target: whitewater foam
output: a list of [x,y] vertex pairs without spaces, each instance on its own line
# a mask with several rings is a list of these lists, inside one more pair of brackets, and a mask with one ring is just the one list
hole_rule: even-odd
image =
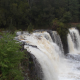
[[[79,60],[75,60],[75,55],[76,54],[71,54],[72,58],[70,56],[66,58],[63,56],[61,55],[63,55],[62,51],[61,51],[59,46],[53,41],[52,40],[52,39],[49,34],[45,31],[43,32],[35,32],[31,34],[22,34],[18,36],[18,39],[23,42],[25,42],[24,48],[28,50],[27,51],[31,54],[32,54],[36,57],[38,61],[41,66],[43,73],[43,80],[80,80],[80,72],[79,68],[80,64]],[[68,36],[68,43],[69,43],[73,45],[69,45],[69,49],[70,49],[69,51],[73,53],[74,49],[75,48],[71,37],[69,33]],[[74,57],[72,56],[74,55]],[[34,47],[35,46],[37,47]]]

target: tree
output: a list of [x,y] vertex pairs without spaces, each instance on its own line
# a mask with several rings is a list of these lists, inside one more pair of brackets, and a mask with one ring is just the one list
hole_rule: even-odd
[[[51,2],[51,0],[49,1],[49,0],[34,0],[33,4],[32,4],[32,7],[31,7],[31,13],[32,13],[32,16],[31,16],[31,21],[33,25],[37,28],[39,28],[39,29],[43,27],[43,28],[47,28],[47,26],[50,26],[50,23],[51,23],[52,19],[54,18],[54,14],[53,13],[54,13],[54,8],[50,2]],[[43,26],[44,26],[44,27]]]
[[22,58],[23,60],[24,53],[20,51],[20,47],[21,49],[20,44],[21,43],[17,43],[13,38],[14,38],[14,35],[7,33],[1,33],[0,36],[2,36],[2,38],[0,40],[0,73],[1,71],[0,76],[0,80],[23,80],[22,73],[20,67],[20,62]]
[[66,12],[63,16],[61,20],[62,22],[66,23],[70,23],[72,19],[72,16],[70,12]]
[[77,22],[79,20],[78,16],[79,18],[79,4],[78,0],[66,0],[68,5],[67,4],[68,8],[67,6],[68,9],[67,9],[72,15],[72,20],[73,22]]

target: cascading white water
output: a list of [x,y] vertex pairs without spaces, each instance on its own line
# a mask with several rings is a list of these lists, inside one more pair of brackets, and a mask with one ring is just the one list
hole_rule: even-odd
[[80,53],[80,38],[79,31],[78,30],[74,28],[70,28],[69,31],[69,33],[67,37],[68,41],[69,51],[69,53],[76,53],[74,54],[79,53]]
[[[69,60],[65,58],[63,57],[65,56],[60,56],[64,54],[61,54],[61,50],[60,49],[58,44],[57,46],[57,43],[52,41],[52,40],[49,34],[45,31],[43,32],[35,32],[31,34],[27,33],[20,34],[17,38],[21,41],[19,42],[25,42],[24,48],[28,50],[27,51],[35,56],[41,66],[42,70],[44,75],[42,76],[44,76],[42,80],[79,80],[80,78],[80,73],[77,69],[78,65],[78,63],[80,63],[79,61],[77,64],[76,61]],[[68,34],[68,39],[69,37],[68,41],[70,41],[67,43],[71,43],[72,42],[73,43],[71,40],[70,34]],[[74,64],[75,62],[76,66]],[[69,47],[71,47],[70,45]],[[73,48],[74,50],[74,47]]]
[[59,35],[56,31],[53,31],[54,41],[60,48],[61,52],[64,53],[63,47],[61,39]]
[[53,41],[53,42],[57,44],[62,54],[63,53],[64,54],[63,46],[62,43],[61,39],[59,35],[56,31],[48,31]]
[[74,44],[70,35],[69,33],[67,37],[68,41],[68,45],[69,53],[74,53],[75,55],[76,51]]
[[[35,56],[40,64],[42,68],[44,75],[44,76],[43,80],[58,80],[58,78],[54,67],[52,62],[47,55],[43,53],[43,52],[36,48],[30,47],[29,46],[27,50]],[[26,47],[25,46],[25,48],[26,48]],[[56,74],[53,74],[54,73]]]

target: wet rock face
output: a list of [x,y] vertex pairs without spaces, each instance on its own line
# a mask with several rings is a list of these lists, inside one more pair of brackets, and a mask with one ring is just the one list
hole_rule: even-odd
[[[24,78],[24,80],[42,80],[43,78],[43,74],[42,69],[39,63],[35,57],[35,56],[28,52],[27,51],[27,50],[24,51],[25,53],[25,58],[21,61],[21,65],[22,71]],[[20,45],[23,47],[19,50],[23,51],[24,50],[24,47],[25,43]],[[35,46],[34,45],[34,47],[35,47]]]
[[62,41],[64,52],[66,55],[69,51],[68,50],[67,38],[64,38]]
[[42,68],[41,67],[38,61],[37,60],[34,55],[30,54],[30,56],[29,60],[31,63],[29,65],[30,77],[31,80],[42,80],[43,76]]
[[28,59],[24,59],[21,64],[21,65],[23,69],[24,80],[42,80],[43,76],[42,70],[40,66],[40,65],[35,57],[29,53],[27,53],[28,55]]

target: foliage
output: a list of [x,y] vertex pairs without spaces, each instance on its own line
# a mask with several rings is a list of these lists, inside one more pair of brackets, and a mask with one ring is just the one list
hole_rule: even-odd
[[52,24],[52,28],[53,30],[57,30],[57,28],[64,27],[64,23],[60,22],[56,17],[51,23]]
[[[28,27],[29,21],[29,14],[30,10],[29,9],[29,5],[27,1],[25,0],[21,1],[23,0],[16,0],[18,1],[14,0],[9,1],[11,0],[1,0],[0,3],[1,4],[0,7],[0,27],[9,28],[7,27],[11,28],[9,27],[14,27],[14,26],[18,29],[22,28],[23,30],[27,25]],[[24,24],[24,28],[23,26]]]
[[40,29],[45,28],[43,29],[50,27],[51,25],[52,20],[56,18],[64,23],[73,22],[79,22],[80,20],[80,1],[78,0],[1,0],[0,3],[1,4],[0,7],[0,27],[3,28],[7,28],[15,30],[15,29],[19,29],[26,30],[30,25],[30,24],[34,25],[35,30],[36,29]]
[[79,24],[75,27],[78,28],[79,32],[80,30],[80,24]]
[[71,13],[69,12],[65,12],[67,13],[64,13],[63,17],[61,19],[62,22],[67,23],[71,22],[72,18]]
[[[51,25],[52,23],[52,29],[57,31],[59,34],[59,35],[64,35],[64,37],[66,33],[67,35],[68,29],[70,26],[68,25],[70,24],[65,24],[56,18],[52,21]],[[65,26],[67,25],[67,27]],[[65,34],[63,34],[63,33],[64,33]]]
[[71,27],[70,24],[66,23],[65,24],[56,18],[52,21],[51,25],[52,23],[52,29],[57,31],[59,34],[62,41],[63,47],[65,51],[63,52],[67,53],[69,52],[67,52],[68,50],[67,46],[68,48],[67,41],[67,37],[66,37],[68,33],[68,29]]
[[22,73],[20,66],[20,62],[24,55],[24,53],[20,51],[20,47],[21,48],[19,43],[18,43],[13,39],[14,37],[15,36],[11,34],[4,32],[6,33],[0,33],[0,37],[1,35],[2,37],[0,40],[0,80],[23,80],[22,74],[21,71]]
[[28,25],[27,31],[29,31],[29,33],[33,31],[33,25],[30,23],[29,27]]

